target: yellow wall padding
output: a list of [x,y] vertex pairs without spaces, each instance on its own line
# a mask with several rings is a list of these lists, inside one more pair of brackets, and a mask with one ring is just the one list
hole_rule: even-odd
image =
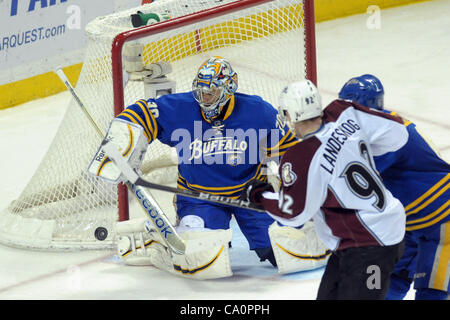
[[[66,90],[66,88],[57,75],[53,72],[49,72],[19,81],[6,84],[0,86],[0,109],[3,109],[21,104],[32,100],[49,96]],[[81,72],[82,63],[63,68],[64,71],[71,83],[75,85]]]

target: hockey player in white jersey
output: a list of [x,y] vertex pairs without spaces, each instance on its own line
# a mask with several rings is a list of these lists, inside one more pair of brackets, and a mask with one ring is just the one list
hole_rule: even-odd
[[[449,207],[450,191],[450,164],[443,159],[428,138],[424,137],[419,128],[412,121],[406,120],[404,124],[408,132],[408,142],[398,151],[374,158],[376,167],[380,174],[385,185],[395,197],[399,199],[405,208],[406,217],[405,250],[403,257],[396,266],[391,278],[390,288],[386,297],[389,300],[400,300],[404,298],[414,282],[415,300],[444,300],[448,299],[450,288],[449,283],[450,271],[448,267],[450,259],[450,211]],[[380,79],[369,73],[349,79],[339,92],[339,98],[355,102],[363,106],[393,115],[397,112],[386,110],[384,104],[384,88]]]
[[283,89],[280,98],[280,110],[292,124],[298,137],[304,139],[285,153],[280,164],[281,188],[279,192],[274,192],[270,185],[255,181],[249,182],[244,190],[244,197],[256,204],[262,205],[269,214],[284,225],[298,227],[313,218],[318,236],[332,252],[318,290],[317,299],[384,299],[389,287],[389,278],[404,249],[405,215],[403,206],[384,186],[373,165],[373,157],[397,150],[406,143],[408,134],[400,118],[377,112],[343,100],[335,100],[322,110],[321,98],[314,84],[309,81],[294,82]]

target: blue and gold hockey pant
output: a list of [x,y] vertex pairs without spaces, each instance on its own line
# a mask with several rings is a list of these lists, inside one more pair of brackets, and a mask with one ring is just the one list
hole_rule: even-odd
[[414,280],[414,289],[418,290],[423,289],[432,289],[445,292],[449,292],[450,265],[450,221],[433,225],[429,227],[412,231],[406,231],[405,238],[405,251],[403,256],[396,266],[393,274],[391,278],[391,288],[388,294],[388,299],[402,298],[408,291],[410,283]]

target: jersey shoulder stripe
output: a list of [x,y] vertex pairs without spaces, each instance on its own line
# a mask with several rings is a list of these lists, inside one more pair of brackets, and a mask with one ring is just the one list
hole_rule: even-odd
[[294,132],[290,130],[288,133],[286,133],[275,146],[267,148],[266,150],[268,159],[269,158],[273,158],[282,156],[286,153],[287,149],[297,144],[300,140],[297,139]]
[[143,99],[140,100],[136,102],[140,107],[145,117],[146,123],[155,138],[155,140],[158,134],[158,125],[154,116],[152,112],[151,112],[147,101]]
[[131,109],[127,108],[116,117],[139,125],[143,127],[145,136],[147,137],[147,141],[149,142],[153,140],[153,137],[145,123],[139,115]]
[[399,117],[403,119],[403,124],[407,127],[412,124],[413,124],[413,122],[407,119],[402,116],[400,116],[397,112],[391,111],[387,111],[390,115]]

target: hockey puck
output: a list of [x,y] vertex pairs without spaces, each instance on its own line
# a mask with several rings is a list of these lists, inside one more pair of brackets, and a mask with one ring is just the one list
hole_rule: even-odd
[[108,235],[108,232],[106,228],[102,227],[99,227],[95,229],[94,235],[97,240],[102,241],[106,239]]

